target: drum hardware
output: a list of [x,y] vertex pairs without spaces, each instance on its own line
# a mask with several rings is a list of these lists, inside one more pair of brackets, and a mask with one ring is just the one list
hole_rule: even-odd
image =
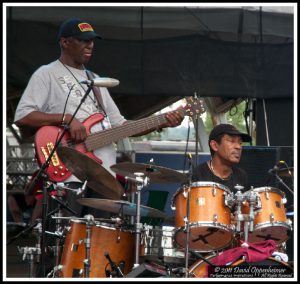
[[109,253],[105,252],[104,255],[108,260],[110,264],[112,270],[110,271],[106,269],[105,268],[106,276],[111,278],[116,277],[124,277],[124,273],[123,275],[122,271],[119,266],[116,265],[115,262],[112,261],[109,255]]
[[187,278],[189,277],[188,264],[188,255],[189,249],[190,231],[190,221],[189,223],[190,217],[190,187],[188,187],[187,192],[187,200],[186,213],[186,217],[184,218],[185,230],[186,235],[185,236],[185,277]]
[[76,188],[78,189],[67,187],[65,184],[65,183],[60,182],[56,184],[57,187],[64,190],[73,192],[77,194],[78,195],[82,194],[86,189],[87,188],[87,184],[88,180],[85,180],[82,186],[83,187]]
[[17,247],[20,254],[23,254],[23,261],[28,260],[29,262],[29,277],[32,278],[36,277],[36,264],[41,262],[41,238],[42,230],[41,219],[37,219],[37,221],[34,225],[36,226],[33,229],[37,235],[37,243],[35,247]]
[[35,264],[40,261],[38,260],[41,254],[41,250],[40,247],[21,247],[21,249],[18,245],[18,250],[20,254],[23,254],[23,261],[28,260],[29,260],[29,266],[30,264],[29,273],[29,277],[31,278],[35,278],[36,276],[36,268]]
[[[135,245],[135,260],[133,268],[135,268],[140,265],[139,264],[139,258],[141,234],[142,224],[140,223],[141,211],[141,189],[149,184],[149,180],[148,176],[144,177],[144,173],[140,172],[136,172],[134,173],[135,177],[136,187],[137,188],[136,197],[136,223],[135,232],[136,236]],[[131,178],[129,177],[125,177],[129,179]]]
[[[57,234],[58,238],[56,238],[56,245],[54,253],[55,259],[55,266],[58,266],[60,262],[61,252],[61,238],[63,233],[61,225],[61,219],[57,218],[55,221],[56,225],[56,229],[55,234]],[[74,211],[62,202],[62,198],[63,194],[62,188],[58,187],[56,188],[57,196],[56,198],[54,195],[50,195],[59,203],[58,206],[58,212],[56,213],[55,214],[56,217],[61,217],[62,215],[62,209],[61,211],[62,206],[65,207],[73,213]]]
[[90,261],[91,261],[90,257],[91,239],[91,229],[95,222],[94,223],[94,218],[93,216],[89,214],[90,215],[85,215],[84,217],[86,220],[86,237],[84,241],[85,245],[85,250],[84,269],[84,276],[85,278],[89,278],[90,270],[90,265],[91,267]]
[[241,221],[244,221],[243,218],[241,207],[242,207],[242,203],[244,200],[244,196],[241,191],[243,188],[244,187],[238,185],[234,187],[238,190],[237,191],[235,195],[236,208],[235,217],[236,222],[237,220],[236,227],[236,231],[239,232],[241,231]]
[[79,179],[85,182],[83,186],[80,190],[78,194],[81,194],[84,190],[86,186],[108,198],[117,200],[120,199],[124,192],[122,185],[115,179],[113,175],[97,162],[88,156],[74,149],[66,147],[59,147],[57,150],[58,155],[62,161],[71,172]]
[[[237,233],[241,232],[241,222],[244,222],[244,227],[243,231],[244,235],[244,241],[247,242],[248,240],[248,234],[249,232],[253,232],[254,228],[254,220],[255,216],[254,209],[258,209],[261,208],[261,205],[259,197],[256,193],[251,190],[250,192],[242,193],[241,190],[245,187],[238,185],[234,187],[237,191],[235,195],[235,199],[236,211],[234,214],[236,223],[236,231]],[[249,205],[249,214],[242,214],[242,206],[245,202],[246,201],[247,201]]]

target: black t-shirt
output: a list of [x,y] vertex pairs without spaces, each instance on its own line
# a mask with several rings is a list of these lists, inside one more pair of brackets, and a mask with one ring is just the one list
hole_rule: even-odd
[[236,193],[237,190],[233,187],[237,185],[237,184],[243,186],[242,192],[244,192],[248,190],[248,180],[247,173],[242,169],[238,167],[234,166],[233,168],[233,172],[232,173],[228,179],[222,179],[215,175],[213,173],[208,166],[207,162],[201,164],[194,168],[192,177],[192,181],[195,182],[204,182],[206,181],[218,183],[223,185],[227,187],[231,192]]

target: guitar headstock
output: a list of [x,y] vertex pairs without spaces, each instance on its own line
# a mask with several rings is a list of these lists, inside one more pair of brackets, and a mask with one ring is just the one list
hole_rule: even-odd
[[201,99],[192,97],[188,97],[190,98],[186,98],[186,104],[184,108],[183,108],[185,112],[185,115],[192,117],[194,117],[198,115],[200,115],[205,112],[205,109],[203,105],[203,101]]

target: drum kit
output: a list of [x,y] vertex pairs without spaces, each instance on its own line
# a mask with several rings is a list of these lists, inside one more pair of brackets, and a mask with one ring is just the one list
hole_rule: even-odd
[[[63,247],[56,265],[46,277],[73,278],[77,277],[90,278],[97,278],[142,277],[139,267],[147,268],[150,275],[160,275],[160,277],[204,277],[204,271],[212,259],[224,250],[238,245],[239,240],[253,243],[271,239],[280,247],[289,239],[292,228],[292,222],[287,218],[285,206],[286,202],[285,194],[277,188],[269,187],[252,188],[244,193],[242,186],[236,186],[236,193],[231,192],[226,186],[212,182],[189,182],[188,176],[175,170],[155,165],[151,163],[147,164],[125,162],[116,164],[111,167],[112,171],[134,184],[134,189],[130,194],[135,194],[135,202],[124,200],[124,189],[118,181],[105,169],[101,165],[85,155],[73,149],[62,147],[57,149],[59,156],[71,172],[85,184],[78,191],[83,192],[86,186],[104,195],[107,199],[87,198],[78,198],[77,202],[84,206],[112,213],[112,217],[107,219],[101,218],[96,218],[92,215],[64,217],[60,215],[51,218],[58,220],[63,220],[67,222],[63,232]],[[155,226],[141,223],[141,217],[159,218],[163,223],[168,219],[168,215],[157,209],[141,205],[141,190],[151,183],[181,183],[182,185],[173,195],[171,207],[175,212],[174,226]],[[274,259],[270,259],[271,262],[279,262]],[[239,261],[232,265],[240,265]]]

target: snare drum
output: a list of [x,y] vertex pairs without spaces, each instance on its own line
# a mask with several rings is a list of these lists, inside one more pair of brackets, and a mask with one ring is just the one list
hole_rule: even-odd
[[[209,252],[215,250],[224,248],[231,244],[233,237],[234,226],[231,223],[231,210],[225,203],[225,197],[230,194],[230,190],[225,186],[217,183],[209,182],[194,182],[190,188],[190,216],[189,220],[190,230],[189,246],[191,249],[203,252]],[[188,188],[183,187],[178,190],[173,197],[172,206],[176,211],[175,214],[175,224],[176,228],[175,239],[176,243],[181,247],[185,247],[186,238],[185,227],[185,221],[187,214],[187,204]]]
[[143,232],[141,238],[141,246],[140,255],[141,259],[152,261],[162,261],[169,264],[184,264],[184,252],[176,248],[174,244],[174,238],[175,228],[170,226],[164,226],[160,227],[158,226],[154,227],[149,225],[144,225]]
[[[127,231],[123,229],[117,228],[114,225],[96,222],[96,225],[92,225],[90,248],[90,277],[109,277],[109,273],[112,269],[108,260],[104,254],[108,253],[111,259],[121,270],[125,274],[129,273],[133,267],[134,259],[134,247],[135,235],[131,231]],[[71,225],[66,237],[61,260],[61,277],[84,277],[84,261],[86,257],[85,252],[86,226],[85,221],[75,220],[71,220]]]
[[[269,187],[261,187],[252,189],[256,193],[259,195],[259,203],[254,210],[254,225],[253,232],[249,232],[248,237],[248,242],[257,242],[270,239],[274,240],[278,244],[285,242],[289,238],[292,227],[292,221],[286,217],[286,213],[285,206],[286,201],[285,194],[277,188]],[[244,202],[242,208],[242,213],[249,214],[250,209],[248,202]],[[249,194],[249,191],[244,194]]]

